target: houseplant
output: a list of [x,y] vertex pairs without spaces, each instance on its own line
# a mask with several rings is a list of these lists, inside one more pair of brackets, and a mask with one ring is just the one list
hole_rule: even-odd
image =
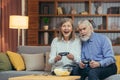
[[[43,27],[44,30],[48,30],[49,26],[48,27],[49,22],[49,18],[45,17],[43,17],[44,26]],[[48,34],[49,36],[48,32],[44,32],[44,44],[47,45],[48,43]]]
[[44,30],[48,30],[49,26],[48,27],[49,22],[49,18],[45,17],[43,19],[44,25],[44,27],[43,25]]

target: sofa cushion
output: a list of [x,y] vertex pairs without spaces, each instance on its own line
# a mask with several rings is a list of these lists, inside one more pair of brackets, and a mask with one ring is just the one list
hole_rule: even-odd
[[120,74],[114,74],[116,75],[112,75],[105,79],[103,80],[120,80]]
[[48,61],[49,59],[49,53],[51,52],[46,52],[45,57],[45,71],[51,71],[51,63],[50,65]]
[[[17,71],[13,70],[11,71],[1,71],[0,74],[0,80],[10,80],[8,78],[20,76],[31,75],[45,75],[51,74],[49,72],[41,71]],[[46,77],[47,77],[48,76],[46,76]],[[31,78],[31,80],[32,80],[32,79]],[[37,80],[38,80],[38,79],[37,78]]]
[[44,70],[44,54],[43,53],[37,54],[33,54],[35,53],[31,54],[27,54],[23,53],[25,54],[21,53],[21,55],[22,55],[26,66],[26,70]]
[[120,55],[115,55],[117,68],[117,73],[119,73],[120,75]]
[[7,53],[2,53],[1,51],[0,56],[0,71],[9,70],[13,69],[12,68],[11,64],[7,55],[5,54]]
[[18,71],[26,69],[25,68],[24,62],[22,56],[19,54],[11,51],[7,51],[8,57],[9,55],[10,60],[13,65],[13,67]]

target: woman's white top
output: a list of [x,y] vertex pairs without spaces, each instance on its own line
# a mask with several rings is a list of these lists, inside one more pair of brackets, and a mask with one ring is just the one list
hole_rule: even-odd
[[[79,38],[78,37],[74,39],[76,40],[72,40],[66,41],[62,39],[63,40],[58,40],[57,36],[56,38],[53,39],[51,46],[50,56],[49,63],[52,64],[52,70],[53,72],[54,68],[66,65],[67,64],[73,64],[74,62],[79,63],[81,59],[80,55],[81,57],[81,42]],[[55,57],[61,52],[68,52],[72,54],[73,54],[74,58],[74,60],[71,60],[66,57],[67,56],[62,56],[62,59],[59,61],[56,62],[54,61]]]

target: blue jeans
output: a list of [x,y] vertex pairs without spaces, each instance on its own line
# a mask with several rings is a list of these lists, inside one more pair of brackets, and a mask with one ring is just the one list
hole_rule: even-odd
[[102,67],[94,68],[87,67],[82,70],[80,68],[81,72],[81,75],[82,79],[80,80],[85,80],[85,77],[88,77],[88,80],[101,80],[106,78],[112,75],[117,73],[117,68],[115,63],[113,64],[112,64],[106,67]]
[[81,74],[81,70],[78,64],[75,65],[77,66],[72,67],[72,70],[71,75],[73,75],[80,76]]

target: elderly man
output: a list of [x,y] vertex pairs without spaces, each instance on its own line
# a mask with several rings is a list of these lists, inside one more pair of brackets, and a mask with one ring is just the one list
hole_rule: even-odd
[[105,36],[101,34],[97,33],[94,32],[92,24],[87,20],[82,20],[84,21],[79,21],[78,23],[78,27],[80,35],[81,41],[82,39],[82,51],[81,55],[82,59],[80,63],[80,68],[82,69],[81,72],[82,70],[81,80],[85,80],[86,77],[88,77],[88,80],[99,80],[107,78],[109,76],[117,73],[117,68],[115,62],[114,53],[112,47],[112,45],[109,39]]

